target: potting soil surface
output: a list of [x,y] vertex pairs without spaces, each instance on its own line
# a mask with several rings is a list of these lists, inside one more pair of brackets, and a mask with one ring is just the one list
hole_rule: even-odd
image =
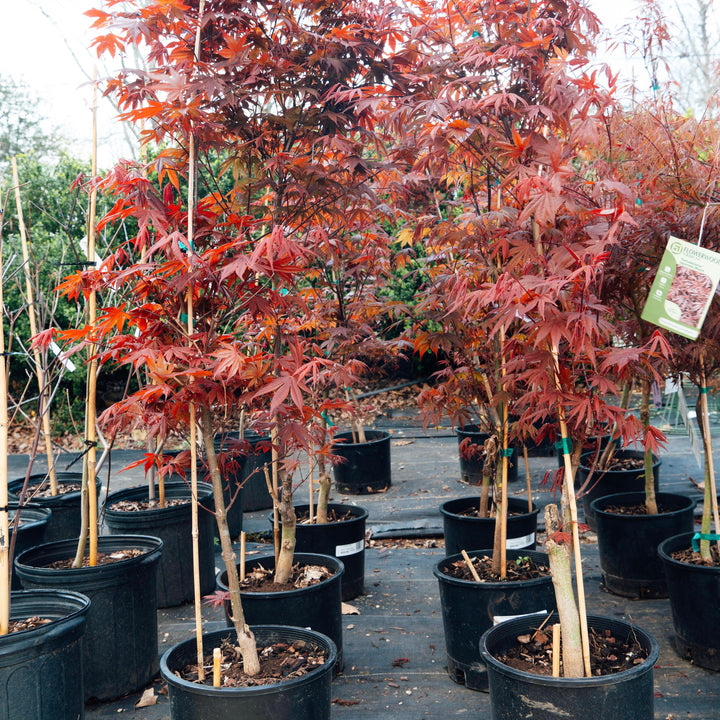
[[[451,429],[427,432],[400,419],[392,423],[392,486],[384,493],[372,495],[333,495],[333,501],[360,505],[369,511],[367,530],[373,541],[366,549],[364,594],[350,601],[343,620],[345,669],[332,683],[333,720],[384,718],[389,711],[394,718],[491,718],[489,694],[470,690],[448,677],[437,579],[433,575],[433,566],[444,557],[440,504],[451,498],[478,495],[477,488],[460,483],[457,440]],[[630,620],[654,636],[661,649],[655,672],[655,720],[720,719],[720,675],[692,665],[680,657],[672,646],[673,624],[668,600],[627,600],[603,591],[595,536],[587,531],[581,541],[588,612]],[[86,720],[106,720],[127,714],[135,720],[171,720],[166,686],[159,677],[147,687],[113,701],[86,705]],[[703,478],[686,436],[673,436],[661,457],[660,490],[702,498],[695,482]],[[194,636],[194,609],[189,604],[158,611],[160,654],[176,643]],[[111,491],[144,483],[142,470],[119,471],[141,455],[140,451],[122,450],[112,452]],[[541,507],[554,500],[552,492],[541,487],[548,471],[557,469],[556,457],[529,457],[533,503]],[[244,530],[264,534],[270,528],[268,509],[244,514]],[[202,606],[205,631],[226,627],[222,609]],[[10,457],[9,478],[25,475],[27,457],[18,455]],[[520,479],[510,485],[511,496],[526,498],[525,475],[521,466]],[[267,545],[248,543],[248,552],[254,555],[271,549]],[[295,503],[307,503],[305,486],[298,488]],[[37,460],[34,472],[43,471],[43,460]],[[383,538],[402,538],[406,540],[386,544]],[[543,550],[544,534],[539,535],[538,549]],[[62,470],[69,459],[62,457],[58,466]],[[107,484],[107,467],[100,477]]]

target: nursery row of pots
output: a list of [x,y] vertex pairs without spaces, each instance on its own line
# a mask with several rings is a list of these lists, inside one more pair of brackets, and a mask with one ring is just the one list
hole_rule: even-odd
[[[139,556],[118,562],[71,572],[53,569],[48,565],[72,555],[76,541],[58,541],[21,552],[15,565],[23,587],[37,589],[49,597],[51,587],[64,587],[74,646],[67,652],[84,653],[83,687],[74,691],[76,698],[110,698],[144,686],[157,670],[157,606],[188,601],[184,588],[193,584],[184,574],[189,554],[187,504],[135,513],[106,510],[106,522],[114,536],[100,538],[103,553],[135,548]],[[472,689],[488,688],[495,696],[520,697],[531,706],[558,691],[568,713],[617,701],[619,707],[633,707],[637,720],[652,717],[652,667],[658,646],[639,629],[600,618],[591,618],[591,626],[602,630],[610,621],[614,635],[635,633],[649,656],[639,667],[597,683],[595,679],[572,680],[573,692],[566,692],[562,678],[527,679],[493,658],[519,634],[556,609],[550,576],[521,582],[478,583],[450,577],[445,571],[466,549],[472,558],[491,551],[495,519],[468,516],[466,508],[478,505],[479,496],[448,501],[441,506],[447,554],[433,569],[439,583],[449,676]],[[282,593],[247,593],[242,597],[248,621],[257,631],[261,644],[290,631],[275,626],[279,617],[293,617],[293,625],[312,628],[328,646],[329,669],[306,676],[297,685],[298,697],[317,695],[313,708],[329,699],[331,675],[344,667],[340,602],[363,592],[366,510],[344,504],[329,508],[349,515],[348,521],[317,525],[298,525],[296,561],[324,566],[333,573],[329,579],[307,589]],[[637,502],[637,493],[597,498],[591,504],[596,517],[604,582],[609,591],[635,597],[663,597],[667,592],[661,563],[656,558],[659,543],[668,581],[684,566],[669,556],[675,550],[689,545],[694,503],[686,498],[659,493],[661,529],[650,529],[651,516],[619,516],[604,509],[611,503]],[[173,719],[231,717],[225,692],[180,680],[174,671],[194,655],[194,641],[175,646],[161,659],[161,671],[169,684]],[[539,562],[545,557],[535,551],[538,510],[524,501],[511,499],[507,535],[508,558],[530,557]],[[207,559],[206,571],[201,570],[201,593],[208,593],[215,587],[211,487],[199,483],[202,557]],[[675,620],[678,646],[696,662],[712,668],[719,641],[709,647],[699,640]],[[280,714],[267,688],[256,696],[237,690],[250,700],[249,712]],[[630,531],[633,541],[614,540],[613,524],[627,520],[635,524]],[[628,560],[628,546],[642,550],[629,574],[613,565],[619,559]],[[185,481],[165,484],[166,498],[190,497]],[[115,492],[112,499],[133,500],[147,493],[146,487]],[[275,558],[271,555],[247,562],[247,572],[259,565],[271,570]],[[495,719],[517,717],[519,708],[493,710]],[[218,644],[227,632],[207,634],[206,650]],[[700,599],[689,610],[696,616],[713,602]],[[682,578],[679,598],[688,607],[687,578]],[[18,594],[18,612],[23,613],[21,600],[33,594],[27,590]],[[119,579],[136,587],[119,590],[113,584]],[[129,616],[140,608],[152,609],[142,617]],[[59,708],[55,700],[43,699],[39,704]],[[225,589],[226,577],[220,572],[217,587]],[[52,718],[76,717],[53,710]],[[46,717],[34,708],[27,717]],[[307,687],[317,673],[317,690]],[[287,603],[290,609],[278,611],[277,602]],[[141,536],[149,529],[162,538]],[[603,537],[619,545],[603,547]],[[518,692],[517,681],[530,683]],[[699,576],[707,567],[689,570]],[[129,526],[130,522],[146,521],[147,525]],[[621,691],[614,685],[631,683]]]

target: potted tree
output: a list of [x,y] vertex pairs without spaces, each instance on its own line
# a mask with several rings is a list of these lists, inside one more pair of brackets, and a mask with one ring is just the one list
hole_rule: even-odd
[[[11,592],[11,574],[12,546],[17,538],[19,512],[15,513],[12,535],[10,529],[7,462],[9,418],[7,392],[0,393],[0,517],[0,658],[0,681],[4,687],[3,712],[9,717],[25,720],[30,718],[72,720],[82,716],[84,704],[81,673],[76,672],[82,661],[81,640],[89,604],[88,597],[75,593],[55,590]],[[4,318],[5,312],[2,282],[0,285],[0,387],[7,388],[8,384]],[[38,417],[34,448],[37,449],[42,419]],[[0,252],[0,277],[4,277],[2,256]],[[0,195],[0,215],[5,203]],[[0,242],[4,227],[4,220],[0,225]]]
[[[181,428],[190,435],[190,472],[196,474],[194,434],[201,436],[213,496],[237,645],[247,677],[255,678],[260,671],[256,642],[242,605],[236,558],[227,526],[221,478],[213,438],[224,419],[244,409],[256,428],[270,428],[273,461],[269,485],[283,523],[274,560],[276,582],[284,584],[292,574],[295,524],[292,497],[299,452],[312,446],[312,427],[338,404],[323,397],[325,389],[346,386],[352,375],[339,364],[313,352],[308,309],[302,295],[307,269],[315,259],[315,220],[319,208],[330,208],[341,192],[361,194],[373,165],[349,131],[371,123],[372,112],[355,99],[372,77],[370,67],[382,57],[390,15],[355,6],[352,17],[369,30],[366,37],[339,32],[346,15],[310,12],[304,4],[237,7],[218,0],[177,12],[169,24],[163,3],[144,5],[142,15],[152,45],[173,47],[159,76],[145,77],[140,89],[124,75],[110,84],[130,118],[152,120],[146,140],[172,140],[172,145],[158,153],[151,178],[129,163],[121,164],[107,177],[105,188],[117,201],[103,224],[133,217],[138,229],[100,271],[90,270],[68,285],[72,293],[86,287],[131,286],[134,302],[104,309],[94,337],[104,358],[146,368],[154,381],[109,409],[102,418],[111,426],[142,424],[153,438]],[[140,42],[140,36],[126,29],[132,7],[111,14],[96,12],[97,24],[109,30],[98,44],[122,47]],[[203,653],[177,649],[165,654],[163,669],[170,682],[174,718],[194,704],[175,680],[176,659],[195,656],[202,676]],[[216,713],[217,703],[247,701],[269,693],[269,689],[196,688]],[[321,689],[315,712],[329,712],[329,674],[336,653],[321,636],[310,642],[326,650],[323,671],[310,669]],[[178,96],[165,96],[165,82],[182,77]],[[220,636],[203,637],[199,628],[197,641],[206,648],[220,643]],[[258,630],[258,639],[276,638],[279,631]],[[195,52],[188,52],[184,39],[195,36]],[[315,60],[308,61],[308,47],[317,47]],[[321,443],[316,453],[329,453],[328,443]],[[192,108],[185,123],[180,106]],[[338,62],[350,50],[351,63]],[[248,52],[256,62],[244,62]]]
[[[467,185],[453,197],[464,197],[467,188],[482,187],[491,200],[472,215],[472,233],[480,226],[492,241],[478,246],[480,277],[474,282],[457,283],[457,293],[445,293],[449,312],[473,313],[487,337],[498,338],[496,403],[499,407],[511,392],[518,392],[519,423],[531,424],[552,414],[557,417],[565,467],[563,527],[546,521],[549,537],[547,548],[561,622],[565,677],[560,695],[571,693],[573,623],[582,642],[578,675],[590,676],[589,633],[585,610],[570,440],[575,444],[600,423],[617,424],[624,438],[636,437],[640,425],[609,399],[620,394],[616,379],[628,366],[628,360],[613,343],[613,328],[598,294],[604,254],[612,244],[624,215],[622,189],[589,171],[585,153],[604,114],[611,110],[610,98],[590,77],[575,85],[567,64],[547,62],[550,56],[581,66],[595,27],[594,16],[574,2],[560,10],[550,3],[535,4],[519,17],[504,5],[459,3],[448,9],[447,27],[466,29],[442,36],[446,46],[466,52],[474,80],[461,95],[456,89],[466,74],[459,71],[447,91],[424,105],[435,109],[434,119],[424,118],[429,147],[434,151],[421,157],[426,167],[434,168],[440,145],[463,148],[455,165]],[[546,688],[538,692],[531,687],[536,678],[511,689],[500,685],[495,637],[507,623],[501,623],[483,635],[482,660],[487,664],[493,717],[511,717],[537,711]],[[642,666],[641,681],[634,687],[645,717],[652,717],[652,665],[658,653],[651,640]],[[580,608],[570,609],[566,593],[573,588],[559,580],[569,569],[570,550],[578,562],[576,578]],[[541,625],[535,618],[508,621],[515,637]],[[500,423],[503,461],[507,450],[507,412],[503,409]],[[472,102],[489,110],[481,123],[465,111]],[[441,70],[452,71],[460,52],[448,52]],[[449,231],[446,250],[455,271],[457,254]],[[558,699],[560,710],[575,717],[579,709]],[[578,682],[594,689],[603,684],[588,676]],[[466,157],[482,148],[481,163],[471,164]],[[418,56],[444,59],[439,47]],[[562,52],[545,54],[538,49],[552,46],[562,44]],[[438,68],[429,63],[428,76],[444,78]],[[417,34],[424,39],[437,37],[439,29]],[[632,637],[633,629],[626,626],[616,632]],[[433,249],[444,248],[434,234]],[[565,555],[566,566],[558,565],[558,555]],[[510,51],[507,38],[519,38]],[[496,271],[485,270],[491,262]]]
[[[33,347],[47,348],[54,337],[87,338],[79,345],[88,349],[82,492],[80,536],[75,540],[63,540],[39,545],[24,552],[15,561],[16,571],[24,588],[64,588],[86,594],[91,600],[83,642],[83,678],[85,698],[110,699],[144,686],[158,669],[155,572],[163,541],[151,536],[118,536],[114,538],[99,538],[96,489],[96,415],[97,361],[96,348],[97,312],[95,288],[90,288],[86,295],[86,325],[80,333],[70,329],[59,333],[52,328],[33,337]],[[93,178],[89,187],[88,240],[86,256],[94,268],[95,256],[97,186]],[[123,641],[107,644],[109,633]],[[93,153],[92,171],[97,174],[96,153]],[[72,278],[64,284],[66,289],[74,286]]]
[[[694,161],[695,149],[690,139],[697,131],[695,124],[679,117],[673,108],[672,99],[663,94],[617,116],[611,128],[616,150],[609,157],[618,175],[627,179],[637,194],[633,214],[639,224],[624,229],[618,246],[606,268],[611,285],[619,335],[628,347],[639,347],[653,334],[659,338],[662,332],[640,316],[650,292],[655,269],[659,267],[670,234],[691,237],[699,231],[700,208],[693,210],[694,192],[688,188],[700,186],[706,169]],[[668,537],[693,531],[694,500],[684,495],[666,492],[655,494],[657,476],[653,479],[647,441],[644,466],[644,488],[619,487],[592,502],[597,522],[598,543],[605,586],[612,592],[635,597],[667,597],[665,572],[657,553],[657,546]],[[650,383],[671,374],[682,378],[689,370],[695,383],[702,387],[700,355],[691,353],[689,344],[673,333],[668,331],[651,369],[656,375],[638,374],[641,384],[641,415],[647,438],[653,432],[649,425],[649,407]],[[670,177],[658,172],[657,163],[676,166],[677,173]],[[705,336],[701,344],[712,342],[713,325]],[[710,233],[715,233],[715,221],[710,221]],[[654,471],[659,462],[655,457]]]

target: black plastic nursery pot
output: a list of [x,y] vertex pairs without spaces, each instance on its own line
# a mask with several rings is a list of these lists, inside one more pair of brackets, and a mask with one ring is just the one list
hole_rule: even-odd
[[[30,548],[40,544],[44,541],[45,530],[51,517],[51,511],[47,508],[25,504],[20,510],[20,520],[17,530],[15,542],[15,556]],[[14,520],[20,506],[16,503],[9,503],[9,516],[11,540],[12,543]],[[13,567],[11,585],[13,590],[20,590],[22,586]]]
[[[483,459],[482,454],[485,441],[490,438],[492,434],[482,431],[478,425],[471,424],[455,430],[458,442],[461,482],[472,485],[480,485],[482,480]],[[508,464],[508,482],[515,482],[518,478],[518,464],[519,454],[517,445],[510,445],[511,453]]]
[[[272,500],[268,491],[265,473],[265,467],[269,468],[272,459],[270,435],[248,430],[243,433],[243,439],[250,445],[244,459],[240,480],[243,494],[242,505],[244,512],[248,512],[272,508]],[[240,436],[238,432],[234,432],[215,439],[216,451],[222,447],[226,451],[232,448],[232,441],[238,442]]]
[[[468,551],[494,547],[495,518],[482,518],[460,514],[469,509],[480,505],[480,496],[454,499],[447,501],[439,507],[443,520],[446,556],[454,555],[464,550]],[[528,511],[528,501],[509,497],[508,502],[507,537],[506,548],[511,549],[535,549],[536,545],[537,521],[539,508]]]
[[[482,453],[485,441],[492,435],[481,430],[479,426],[470,424],[455,430],[458,442],[461,482],[472,485],[480,485],[482,481],[483,457]],[[518,460],[519,456],[518,449],[515,445],[510,445],[511,454],[509,458],[507,482],[515,482],[518,478]],[[500,459],[500,454],[498,454],[498,462]]]
[[353,442],[353,432],[342,432],[335,434],[332,447],[332,454],[342,459],[333,465],[335,483],[339,492],[353,494],[370,494],[386,491],[391,485],[391,435],[388,431],[372,430],[365,430],[366,443]]
[[[333,572],[332,576],[318,583],[304,588],[273,592],[261,592],[241,591],[241,599],[246,622],[251,625],[283,624],[310,628],[329,637],[336,646],[336,672],[340,672],[343,666],[342,604],[341,595],[341,580],[344,570],[343,563],[335,558],[323,555],[295,552],[294,563],[322,566]],[[267,570],[275,567],[274,555],[253,557],[245,563],[247,573],[260,566]],[[217,585],[220,590],[228,591],[227,570],[222,570],[217,576]],[[228,599],[225,604],[227,622],[230,627],[230,603]]]
[[[628,470],[608,470],[603,472],[594,470],[589,487],[582,497],[585,522],[591,530],[596,531],[596,519],[591,504],[593,500],[609,495],[627,492],[644,492],[645,478],[644,465],[637,468]],[[595,457],[595,453],[582,455],[576,476],[576,484],[579,487],[583,485],[592,468],[584,463],[590,463]],[[644,452],[632,450],[622,450],[616,452],[614,457],[618,459],[629,459],[644,460]],[[661,462],[660,458],[654,457],[653,472],[656,494],[659,489],[659,473]]]
[[[480,582],[455,578],[447,574],[447,569],[454,563],[462,559],[462,555],[458,554],[439,561],[432,570],[438,580],[447,658],[447,670],[451,679],[473,690],[488,690],[487,672],[479,651],[479,641],[482,634],[497,622],[520,615],[537,614],[547,614],[554,611],[556,606],[551,576],[519,581],[487,581]],[[548,565],[547,554],[533,551],[508,550],[507,555],[508,561],[527,556],[536,563]],[[491,555],[493,550],[481,550],[468,553],[471,558]]]
[[[537,720],[557,720],[561,718],[589,720],[607,720],[616,718],[624,720],[654,720],[654,697],[653,668],[659,656],[659,648],[654,638],[637,627],[618,619],[590,615],[587,624],[597,631],[609,630],[618,639],[636,638],[649,656],[633,668],[609,675],[586,678],[569,678],[538,675],[515,669],[499,661],[497,657],[517,642],[517,636],[530,632],[539,625],[536,619],[521,618],[501,623],[487,631],[480,640],[480,653],[487,666],[492,714],[492,720],[517,720],[522,717]],[[554,616],[546,626],[558,621]]]
[[[140,486],[111,493],[105,503],[105,523],[111,535],[151,535],[162,540],[163,548],[157,569],[157,607],[161,608],[177,606],[194,599],[193,558],[191,527],[192,508],[190,501],[192,495],[190,486],[184,481],[165,482],[165,496],[167,500],[187,500],[186,504],[140,510],[112,510],[113,504],[125,501],[146,502],[148,495],[148,486]],[[213,511],[212,485],[198,482],[198,534],[200,590],[203,595],[213,592],[215,585],[215,558],[214,539],[215,519]]]
[[[58,494],[54,496],[48,494],[36,495],[29,495],[24,501],[52,510],[52,515],[46,527],[43,542],[47,543],[77,537],[81,524],[81,491],[77,489],[66,491],[68,487],[80,486],[82,481],[82,473],[70,472],[57,472],[56,477],[59,488]],[[9,492],[19,497],[25,481],[24,477],[11,480],[8,484]],[[31,475],[28,482],[28,486],[36,486],[41,484],[47,477],[45,473]],[[98,493],[102,484],[98,480],[97,487]],[[49,489],[49,479],[45,484]]]
[[90,604],[88,598],[80,594],[63,590],[30,590],[12,592],[10,620],[19,620],[31,617],[43,617],[52,621],[35,629],[7,634],[0,638],[0,720],[82,720],[84,713],[83,677],[80,671],[82,656],[81,641]]
[[[229,530],[231,537],[238,537],[243,530],[243,516],[245,508],[245,499],[246,491],[244,483],[244,470],[246,462],[246,455],[242,452],[230,452],[234,449],[231,444],[232,436],[227,436],[223,438],[216,436],[213,443],[216,453],[229,453],[222,458],[218,458],[221,472],[223,489],[223,497],[226,508],[226,516]],[[207,476],[202,479],[209,483],[211,479]]]
[[668,596],[664,568],[657,551],[659,545],[663,540],[678,534],[692,532],[694,523],[693,512],[696,504],[695,500],[681,495],[669,493],[657,493],[656,498],[661,512],[654,515],[634,515],[607,511],[607,507],[642,505],[645,499],[644,492],[614,494],[593,500],[592,507],[596,520],[600,562],[604,587],[610,592],[617,595],[634,598],[664,598]]
[[720,608],[720,567],[694,565],[671,558],[674,552],[691,548],[692,533],[685,533],[667,539],[660,544],[658,551],[665,571],[675,633],[674,642],[676,649],[681,656],[695,664],[714,671],[720,671],[720,623],[718,623],[718,608]]
[[[328,720],[331,716],[331,688],[332,672],[336,659],[336,649],[331,639],[321,633],[297,627],[271,625],[267,626],[251,626],[259,646],[277,642],[291,643],[298,641],[310,643],[325,650],[328,654],[327,662],[303,676],[278,684],[253,687],[213,687],[190,682],[179,677],[175,672],[186,665],[198,661],[195,639],[185,641],[169,649],[160,660],[160,673],[168,685],[171,720],[237,720],[244,718],[255,720]],[[204,653],[210,653],[226,638],[235,636],[234,628],[203,634]]]
[[[590,460],[594,459],[597,455],[598,459],[611,440],[611,434],[605,435],[587,437],[583,444],[582,455]],[[558,463],[558,467],[564,467],[564,453],[561,447],[557,447],[555,451]],[[572,451],[573,443],[571,439],[570,444],[571,453]]]
[[[341,560],[344,566],[344,572],[342,576],[342,599],[346,601],[361,595],[364,590],[365,560],[365,533],[368,511],[361,507],[350,505],[329,503],[328,512],[334,512],[341,516],[350,515],[348,519],[320,524],[312,523],[297,523],[296,528],[296,552],[309,553],[332,556]],[[299,505],[294,507],[297,515],[308,515],[309,505]]]
[[102,536],[98,538],[98,553],[110,554],[129,549],[140,551],[140,555],[128,559],[77,569],[57,569],[50,567],[53,563],[74,557],[77,541],[68,540],[42,545],[26,551],[16,558],[15,567],[24,588],[63,588],[86,595],[91,602],[82,643],[85,699],[107,700],[134,691],[146,685],[157,671],[158,661],[156,586],[155,573],[162,549],[162,541],[155,537],[132,535]]

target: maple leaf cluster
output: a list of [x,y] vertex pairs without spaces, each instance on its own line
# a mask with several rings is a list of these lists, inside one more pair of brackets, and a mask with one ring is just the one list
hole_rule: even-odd
[[[152,436],[183,431],[190,402],[210,407],[221,425],[242,410],[262,427],[276,426],[285,451],[329,444],[318,428],[343,405],[344,389],[356,383],[366,361],[406,351],[440,357],[445,365],[419,397],[427,422],[479,420],[491,425],[507,409],[519,440],[548,429],[561,407],[572,435],[579,440],[617,426],[626,443],[636,439],[655,450],[662,439],[620,405],[621,388],[637,378],[647,384],[661,380],[673,368],[672,351],[692,366],[695,350],[642,325],[638,313],[665,233],[695,227],[715,169],[715,127],[651,108],[624,110],[614,100],[616,76],[590,63],[598,20],[581,2],[417,0],[396,5],[372,0],[208,0],[204,2],[115,0],[92,12],[98,53],[144,56],[147,66],[124,70],[106,82],[125,119],[139,124],[154,157],[145,166],[123,162],[98,183],[115,202],[99,226],[128,233],[101,266],[66,278],[61,291],[77,299],[94,287],[108,300],[97,324],[57,335],[68,344],[97,346],[100,359],[132,366],[144,379],[139,390],[107,411],[103,419],[111,425],[141,424]],[[384,286],[394,273],[417,283],[412,303],[389,299]],[[197,160],[197,200],[192,233],[187,232],[190,146]],[[188,331],[187,305],[191,304],[194,326]],[[199,55],[192,49],[199,30]]]

